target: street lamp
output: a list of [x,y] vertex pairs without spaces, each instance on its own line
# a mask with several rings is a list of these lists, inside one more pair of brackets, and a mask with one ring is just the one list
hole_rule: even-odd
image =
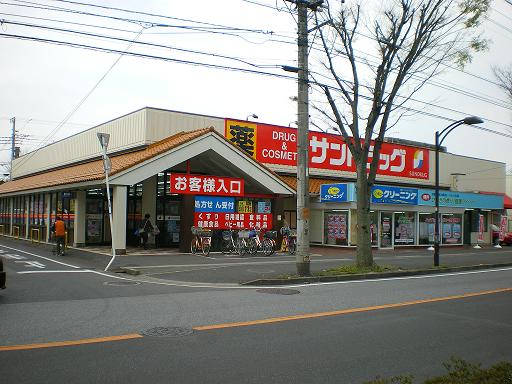
[[439,197],[439,153],[440,147],[447,136],[457,127],[464,124],[471,125],[483,123],[481,118],[474,116],[468,116],[449,125],[440,132],[436,130],[435,137],[435,229],[434,252],[434,266],[439,266],[440,246],[440,232]]
[[107,155],[107,151],[110,135],[111,134],[97,132],[97,136],[100,142],[102,149],[102,154],[105,177],[107,195],[110,226],[111,235],[112,253],[112,258],[104,270],[107,271],[114,260],[116,256],[115,248],[113,224],[112,215],[111,200],[109,184],[108,174],[111,169],[111,162]]

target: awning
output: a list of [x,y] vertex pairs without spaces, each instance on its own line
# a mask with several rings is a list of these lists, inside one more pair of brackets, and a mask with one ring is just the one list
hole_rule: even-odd
[[509,196],[505,194],[504,197],[504,209],[512,209],[512,198]]

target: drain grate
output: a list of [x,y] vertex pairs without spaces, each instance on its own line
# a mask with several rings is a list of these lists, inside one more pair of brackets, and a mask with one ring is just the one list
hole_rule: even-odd
[[113,281],[109,282],[105,282],[104,285],[111,286],[130,286],[139,285],[142,283],[135,281]]
[[300,292],[301,291],[291,289],[273,288],[267,288],[263,289],[258,289],[257,292],[262,293],[271,294],[286,295],[290,295],[299,294]]
[[145,336],[156,337],[177,337],[188,336],[193,334],[193,329],[189,328],[181,327],[157,327],[148,329],[141,332],[141,334]]

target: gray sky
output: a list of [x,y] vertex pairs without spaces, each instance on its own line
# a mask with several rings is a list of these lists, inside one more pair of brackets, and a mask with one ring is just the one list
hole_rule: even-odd
[[[137,1],[131,0],[84,0],[85,2],[167,16],[171,18],[128,13],[49,0],[9,0],[0,2],[0,18],[10,22],[1,24],[1,33],[64,41],[122,51],[130,44],[126,41],[114,41],[12,24],[13,22],[88,32],[167,46],[155,47],[132,44],[128,51],[185,61],[189,64],[124,56],[117,62],[120,55],[23,40],[0,37],[0,74],[0,136],[7,139],[11,134],[10,118],[16,116],[22,153],[32,150],[46,138],[55,141],[146,106],[210,115],[243,119],[254,113],[259,116],[259,122],[288,126],[296,120],[296,103],[289,99],[297,94],[296,80],[277,77],[295,75],[280,70],[280,65],[296,65],[296,23],[283,0],[198,0],[191,2],[168,0]],[[504,0],[494,0],[490,17],[483,28],[486,37],[492,40],[490,50],[476,55],[466,71],[448,70],[415,95],[415,99],[432,104],[413,102],[409,105],[433,115],[456,119],[469,115],[479,115],[486,121],[483,127],[512,135],[512,109],[503,107],[507,97],[494,83],[491,65],[512,64],[512,6]],[[445,144],[452,153],[505,162],[512,173],[512,139],[480,131],[470,127],[460,127],[446,139]],[[430,143],[434,142],[434,133],[451,123],[439,117],[418,114],[404,119],[390,131],[391,136]],[[279,76],[269,76],[210,68],[194,65],[189,62],[212,64],[274,74]],[[104,17],[34,8],[48,6],[72,9],[108,16]],[[3,139],[0,145],[0,162],[8,162],[10,145]],[[112,17],[141,20],[166,26],[151,25],[119,20]],[[321,119],[311,110],[312,120],[321,126]],[[365,6],[377,6],[378,0],[364,1]],[[310,70],[315,70],[316,62],[311,59]],[[78,25],[60,22],[56,20],[86,24]],[[243,30],[224,29],[219,26],[239,28]]]

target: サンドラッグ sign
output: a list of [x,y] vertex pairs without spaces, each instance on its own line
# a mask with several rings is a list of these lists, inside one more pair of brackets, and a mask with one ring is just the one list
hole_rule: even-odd
[[[228,140],[235,144],[255,159],[265,164],[278,165],[297,166],[297,130],[293,128],[225,119],[225,135]],[[429,149],[383,142],[380,153],[377,174],[416,179],[429,179]],[[352,172],[356,171],[355,163],[348,147],[340,135],[309,131],[309,167],[313,169],[320,169]],[[368,162],[372,162],[373,152],[373,142],[371,144]]]

